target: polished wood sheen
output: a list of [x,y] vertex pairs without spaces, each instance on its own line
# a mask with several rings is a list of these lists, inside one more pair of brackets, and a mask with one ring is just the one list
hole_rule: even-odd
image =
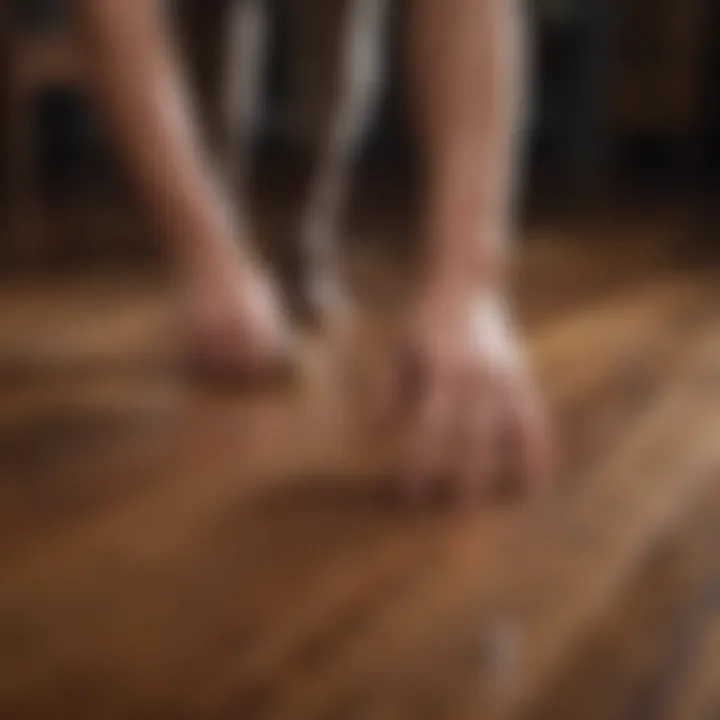
[[[519,314],[558,425],[563,452],[556,495],[538,508],[504,496],[475,509],[404,507],[392,492],[392,450],[369,443],[359,428],[362,395],[338,368],[331,338],[306,339],[300,372],[290,382],[259,390],[193,382],[180,364],[167,291],[156,280],[119,276],[7,283],[0,290],[0,718],[474,719],[488,717],[710,720],[720,715],[720,303],[718,275],[710,265],[681,260],[666,224],[606,223],[537,232],[525,245],[518,271]],[[362,361],[375,354],[372,314],[351,347]]]

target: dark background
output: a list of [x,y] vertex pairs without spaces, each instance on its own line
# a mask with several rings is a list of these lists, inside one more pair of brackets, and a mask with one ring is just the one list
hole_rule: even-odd
[[[715,0],[550,0],[528,3],[534,39],[535,77],[535,110],[529,146],[527,203],[540,198],[565,206],[610,197],[666,196],[672,198],[712,196],[720,177],[720,41],[720,8]],[[62,88],[49,89],[37,98],[31,123],[38,143],[43,191],[49,199],[89,188],[107,187],[113,192],[123,186],[108,142],[88,103],[78,93]],[[398,40],[402,23],[402,3],[396,3],[388,50],[390,73],[386,98],[362,154],[367,165],[382,165],[399,174],[411,167],[413,155],[404,104]],[[267,72],[267,122],[258,136],[260,150],[274,156],[292,152],[293,139],[288,136],[283,119],[287,113],[293,27],[288,3],[298,0],[269,0],[274,48]],[[59,32],[69,20],[61,0],[21,0],[12,8],[10,27],[5,29],[4,38]],[[202,37],[202,27],[193,28],[190,42],[211,47],[217,39]],[[7,64],[9,44],[4,43],[3,61]],[[1,153],[0,164],[6,163],[7,152]]]

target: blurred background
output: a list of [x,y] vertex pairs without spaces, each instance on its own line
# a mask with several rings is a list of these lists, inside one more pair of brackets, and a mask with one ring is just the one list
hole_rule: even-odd
[[[714,0],[535,0],[528,3],[534,40],[534,109],[524,199],[525,209],[570,213],[613,204],[662,206],[696,204],[709,211],[720,171],[720,9]],[[0,86],[0,171],[5,230],[0,234],[2,270],[138,259],[153,255],[152,245],[138,232],[133,201],[113,156],[113,150],[87,96],[82,60],[75,53],[72,22],[63,0],[18,0],[3,3]],[[270,176],[272,188],[301,187],[303,158],[309,157],[333,90],[343,3],[332,0],[269,0],[270,40],[264,75],[264,103],[257,134],[257,167]],[[388,71],[385,97],[364,143],[356,194],[363,195],[363,182],[376,190],[378,177],[396,205],[412,186],[414,155],[404,97],[400,46],[402,3],[395,3],[386,50]],[[218,2],[186,2],[174,5],[181,43],[201,109],[211,125],[218,103],[223,21]],[[27,215],[35,229],[12,221],[13,212]],[[263,187],[261,171],[256,187]]]
[[[516,717],[477,711],[478,694],[520,696],[534,712],[521,717],[578,720],[718,720],[720,716],[720,292],[717,233],[720,223],[720,8],[719,0],[526,0],[532,31],[534,109],[527,144],[516,289],[518,317],[557,428],[562,460],[552,506],[538,518],[508,493],[467,513],[411,511],[390,499],[393,483],[381,449],[353,435],[363,392],[348,401],[346,378],[310,351],[297,380],[263,392],[196,381],[186,367],[177,325],[177,299],[162,279],[162,257],[89,91],[88,71],[64,0],[0,0],[0,718],[9,718],[453,718]],[[266,0],[270,37],[253,152],[250,208],[258,241],[277,249],[289,244],[338,86],[342,0]],[[384,49],[387,67],[384,97],[358,152],[346,238],[356,276],[381,270],[394,291],[409,275],[394,264],[413,243],[419,168],[406,101],[402,54],[403,2],[393,2]],[[173,0],[170,10],[210,147],[215,147],[227,30],[221,0]],[[383,345],[359,333],[359,364]],[[362,251],[380,251],[363,265]]]

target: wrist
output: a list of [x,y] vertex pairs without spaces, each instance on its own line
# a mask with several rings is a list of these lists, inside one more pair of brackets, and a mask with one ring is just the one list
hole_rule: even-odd
[[507,270],[507,254],[503,243],[488,241],[467,251],[452,248],[431,248],[427,254],[421,270],[420,287],[434,295],[441,294],[449,298],[464,298],[481,294],[500,294],[504,293]]

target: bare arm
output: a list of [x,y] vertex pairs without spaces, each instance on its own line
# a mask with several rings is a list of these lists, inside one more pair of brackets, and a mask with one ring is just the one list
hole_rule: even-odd
[[[537,489],[546,485],[549,445],[542,411],[505,299],[506,256],[511,226],[511,204],[515,144],[521,128],[523,47],[518,0],[411,0],[409,54],[417,125],[427,172],[421,222],[425,269],[400,337],[400,353],[396,361],[394,392],[388,406],[406,403],[404,416],[412,419],[403,472],[411,493],[423,492],[439,478],[449,478],[464,496],[482,495],[512,460],[512,469]],[[500,457],[509,440],[512,452]]]
[[516,144],[521,131],[524,93],[524,33],[519,0],[413,0],[409,41],[409,54],[417,122],[428,171],[428,182],[424,228],[429,262],[434,274],[447,274],[449,283],[463,279],[493,283],[501,281],[506,251],[505,245],[511,229],[511,203]]
[[[171,258],[182,265],[205,260],[220,250],[214,245],[229,244],[236,239],[236,220],[202,146],[197,125],[164,16],[157,2],[150,0],[76,0],[90,65],[95,74],[96,85],[133,178],[169,246]],[[214,243],[210,253],[207,246]]]
[[95,74],[98,94],[115,130],[115,136],[136,187],[152,215],[165,245],[173,276],[180,291],[185,339],[190,359],[208,370],[243,374],[261,372],[274,366],[286,352],[286,332],[282,310],[276,292],[245,243],[245,229],[241,226],[242,216],[234,212],[230,198],[211,164],[201,138],[163,13],[155,0],[75,0],[85,37],[89,63]]

